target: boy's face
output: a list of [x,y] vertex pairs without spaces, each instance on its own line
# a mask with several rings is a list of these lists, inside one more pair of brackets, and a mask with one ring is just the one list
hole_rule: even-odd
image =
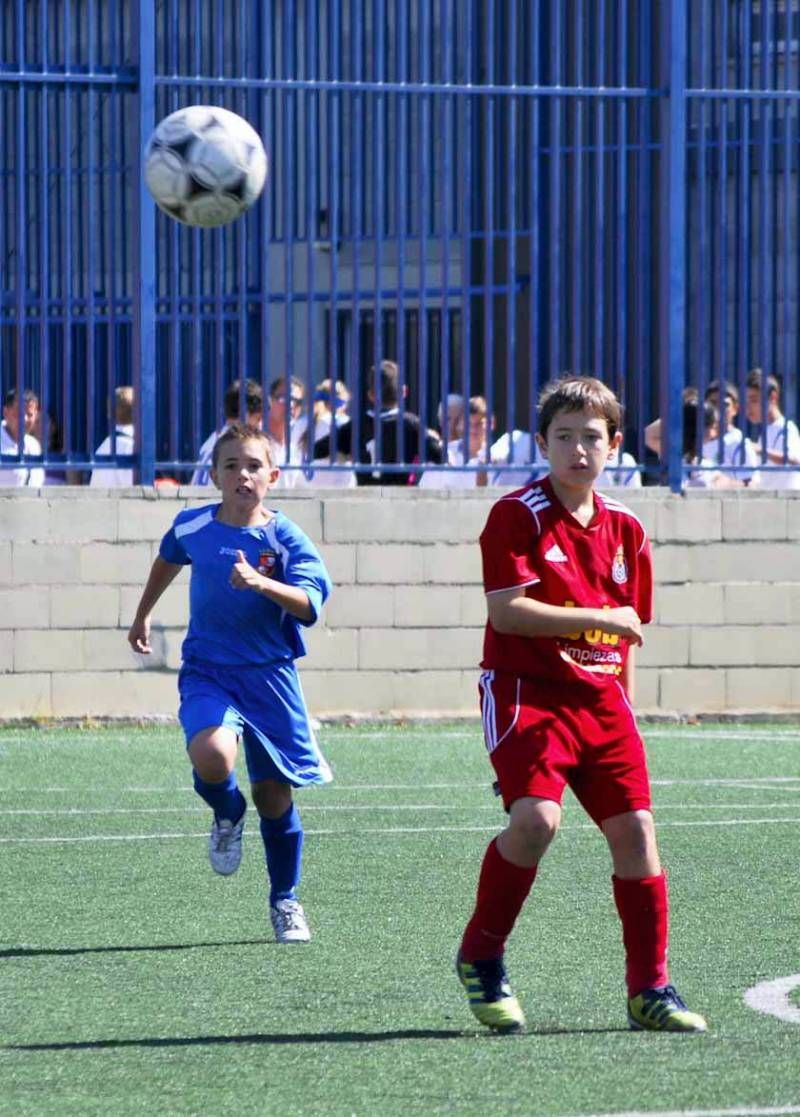
[[[752,423],[757,424],[762,422],[762,398],[761,391],[756,388],[748,388],[746,400],[746,417]],[[768,392],[767,403],[768,421],[772,421],[777,418],[778,406],[776,393],[774,389]]]
[[603,471],[611,453],[619,447],[622,439],[620,431],[610,439],[607,421],[602,417],[584,409],[579,411],[558,410],[553,418],[544,439],[540,434],[536,435],[537,443],[550,465],[551,476],[560,484],[570,488],[590,488]]
[[241,441],[230,439],[222,446],[217,465],[211,472],[212,479],[221,492],[223,506],[239,509],[249,509],[260,504],[271,487],[276,483],[280,470],[270,464],[267,452],[267,445],[263,440],[254,438]]
[[288,393],[288,403],[290,410],[290,421],[294,422],[301,414],[304,406],[304,393],[301,388],[291,383],[285,382],[278,386],[270,397],[270,417],[275,424],[285,425],[287,398]]
[[[3,414],[9,434],[15,440],[19,440],[20,424],[20,404],[17,399],[13,404],[3,407]],[[23,433],[30,434],[34,431],[39,415],[39,408],[36,400],[30,399],[22,402]]]
[[[734,420],[739,411],[739,403],[730,395],[726,393],[724,404],[724,417],[723,426],[725,430],[731,429],[734,425]],[[717,408],[722,416],[719,401],[719,396],[718,392],[714,391],[707,396],[707,401]]]

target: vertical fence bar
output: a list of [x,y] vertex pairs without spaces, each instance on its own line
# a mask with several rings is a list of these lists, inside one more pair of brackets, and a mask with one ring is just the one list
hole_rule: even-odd
[[[27,323],[28,253],[27,249],[28,223],[27,211],[28,151],[26,141],[28,136],[26,104],[27,90],[24,82],[20,82],[16,96],[15,143],[16,179],[16,231],[15,238],[17,259],[16,304],[17,336],[15,373],[18,411],[17,452],[24,455],[24,438],[25,434],[24,417],[25,410],[23,394],[26,387],[27,347]],[[25,4],[20,0],[17,5],[16,24],[18,65],[22,71],[25,66]]]
[[[571,120],[571,135],[567,132],[567,145],[572,148],[570,197],[572,208],[570,224],[570,291],[569,306],[570,326],[567,332],[568,346],[569,372],[576,376],[584,367],[584,322],[587,317],[584,305],[584,270],[586,266],[586,254],[584,250],[584,118],[585,112],[584,99],[581,95],[567,106],[567,118]],[[584,46],[588,19],[583,0],[575,0],[576,5],[574,46],[575,54],[574,63],[575,85],[585,85],[584,62],[585,55]]]
[[687,0],[672,0],[666,5],[667,33],[662,40],[665,44],[668,90],[663,118],[662,183],[666,204],[663,208],[661,247],[661,326],[662,336],[660,377],[662,428],[667,457],[669,487],[675,492],[680,492],[682,480],[682,388],[685,381],[687,285],[687,256],[686,249],[687,207],[686,147],[687,137]]
[[[536,429],[538,393],[541,372],[540,365],[542,354],[542,317],[539,312],[540,296],[540,233],[541,199],[540,181],[541,167],[541,121],[544,98],[532,97],[527,101],[530,125],[528,200],[527,224],[529,241],[529,272],[527,288],[527,310],[529,321],[529,344],[527,358],[531,387],[528,405],[526,429],[533,436]],[[541,81],[541,0],[534,0],[530,14],[529,30],[530,42],[529,56],[533,61],[528,75],[530,83],[537,86]]]
[[[550,121],[548,130],[549,166],[549,179],[547,232],[549,241],[548,252],[548,304],[546,312],[548,324],[548,373],[551,378],[558,374],[561,362],[561,343],[563,306],[562,289],[562,252],[563,234],[562,193],[563,179],[561,161],[563,98],[551,98],[548,104]],[[562,21],[560,0],[550,0],[550,14],[549,70],[550,85],[564,85],[562,71]]]
[[[39,134],[41,155],[40,172],[40,203],[39,222],[40,252],[39,265],[41,270],[40,279],[39,343],[40,361],[40,400],[42,412],[42,441],[46,460],[48,455],[48,416],[50,409],[50,324],[49,320],[51,280],[50,245],[51,228],[50,198],[49,127],[48,115],[49,99],[48,89],[45,85],[40,92]],[[49,41],[48,4],[41,4],[40,9],[40,33],[43,71],[49,71]]]
[[[595,158],[594,193],[595,197],[593,266],[592,271],[592,300],[593,306],[591,374],[605,381],[609,375],[604,371],[605,361],[605,288],[604,277],[609,274],[605,269],[606,223],[606,210],[605,123],[606,103],[601,96],[596,96],[594,106],[594,136]],[[595,81],[598,88],[605,86],[604,75],[607,48],[605,0],[597,0],[596,18],[597,24],[594,37],[597,67]],[[615,368],[611,372],[612,387],[618,392],[620,370]]]
[[[625,98],[619,98],[616,111],[615,223],[614,242],[614,279],[612,291],[612,302],[614,307],[613,344],[615,374],[619,384],[625,386],[624,400],[629,417],[635,400],[637,428],[641,431],[645,425],[638,384],[635,380],[630,384],[627,376],[628,330],[628,288],[627,279],[628,257],[628,222],[631,210],[628,195],[628,107]],[[617,0],[618,71],[616,80],[623,88],[628,83],[628,28],[626,0]],[[636,446],[637,460],[641,461],[640,448]]]
[[[515,393],[517,370],[516,318],[517,222],[518,165],[517,154],[517,94],[505,98],[507,145],[507,164],[504,169],[506,177],[506,268],[505,299],[506,308],[505,339],[506,354],[505,369],[506,426],[509,431],[517,426]],[[518,44],[517,5],[512,3],[508,11],[507,33],[509,68],[506,78],[510,85],[517,85]],[[465,412],[465,428],[470,417]]]
[[[133,356],[136,396],[138,403],[138,422],[136,430],[136,445],[139,456],[139,481],[145,485],[152,485],[155,479],[156,425],[156,306],[155,207],[144,183],[143,166],[140,161],[138,199],[139,225],[134,312]],[[142,151],[155,125],[155,0],[140,0],[138,8],[139,103],[138,134],[139,146]]]

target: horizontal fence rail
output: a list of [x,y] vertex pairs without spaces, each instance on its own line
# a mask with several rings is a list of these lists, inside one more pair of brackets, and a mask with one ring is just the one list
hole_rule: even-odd
[[[603,478],[609,484],[799,486],[798,371],[800,0],[302,0],[9,0],[0,11],[0,388],[39,400],[27,447],[12,409],[0,459],[0,482],[208,482],[202,447],[225,420],[225,392],[234,381],[252,380],[262,395],[262,421],[276,438],[285,486],[385,482],[444,486],[521,483],[547,469],[535,447],[536,401],[543,384],[565,372],[598,376],[625,404],[623,454]],[[268,151],[269,171],[265,193],[244,217],[218,230],[191,230],[157,211],[142,182],[141,154],[153,126],[168,113],[192,103],[225,106],[251,121]],[[370,398],[371,369],[388,359],[399,369],[399,399]],[[243,385],[236,413],[248,412]]]

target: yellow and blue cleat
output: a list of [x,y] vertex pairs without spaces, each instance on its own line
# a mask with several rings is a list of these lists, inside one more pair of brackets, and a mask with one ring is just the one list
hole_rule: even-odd
[[525,1018],[520,1006],[510,989],[502,958],[469,962],[462,959],[459,952],[456,961],[456,972],[466,992],[470,1010],[481,1024],[499,1033],[508,1034],[518,1032],[525,1026]]
[[629,1027],[633,1030],[661,1031],[683,1033],[701,1033],[707,1031],[707,1021],[700,1015],[690,1011],[673,986],[669,985],[661,988],[647,989],[627,1001],[627,1008]]

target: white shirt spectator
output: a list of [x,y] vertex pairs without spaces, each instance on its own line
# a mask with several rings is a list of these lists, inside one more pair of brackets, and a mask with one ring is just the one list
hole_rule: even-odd
[[541,454],[533,436],[528,431],[514,430],[501,436],[491,447],[490,458],[495,468],[490,474],[490,483],[497,486],[522,487],[532,480],[537,480],[549,470],[546,460]]
[[[112,466],[93,469],[89,481],[89,487],[112,488],[122,488],[134,486],[134,472],[132,468]],[[116,455],[130,455],[134,453],[134,429],[132,424],[119,424],[115,427],[116,443]],[[100,444],[95,452],[96,459],[112,455],[112,440],[110,435]]]
[[487,471],[485,446],[477,455],[470,458],[466,464],[471,467],[468,471],[461,468],[464,464],[464,448],[463,439],[457,439],[450,442],[447,447],[447,466],[439,468],[430,466],[427,467],[420,481],[419,488],[432,489],[473,489],[479,487],[479,471],[482,467],[484,475]]
[[[755,442],[759,454],[762,450],[766,436],[766,449],[800,462],[800,432],[793,420],[782,417],[768,424],[764,433]],[[795,465],[794,469],[759,472],[760,487],[774,489],[800,489],[800,465]],[[778,465],[778,463],[766,460],[764,465]]]
[[598,488],[617,487],[623,487],[633,489],[642,487],[642,480],[636,459],[629,453],[615,449],[610,455],[606,467],[598,478],[596,484]]
[[729,470],[729,475],[740,481],[755,485],[759,484],[759,476],[757,469],[759,458],[756,448],[739,428],[733,427],[726,431],[723,437],[722,455],[720,457],[720,447],[718,438],[704,442],[702,448],[702,458],[707,459],[713,464],[732,466],[748,466],[753,468],[742,468]]
[[208,486],[211,482],[210,473],[214,446],[221,435],[233,423],[228,423],[217,431],[212,432],[201,446],[198,455],[198,465],[191,477],[190,485]]
[[[724,475],[716,467],[716,463],[707,458],[702,458],[699,462],[695,461],[688,463],[694,467],[686,476],[684,482],[684,488],[716,488]],[[704,467],[706,468],[697,468],[697,466]]]
[[[22,464],[15,465],[3,463],[0,467],[0,486],[17,487],[42,487],[45,482],[45,474],[43,466],[30,468]],[[1,420],[0,425],[0,454],[18,454],[18,441],[13,438],[8,430],[5,420]],[[41,455],[42,451],[40,444],[34,436],[26,433],[23,440],[23,452],[28,455]]]

